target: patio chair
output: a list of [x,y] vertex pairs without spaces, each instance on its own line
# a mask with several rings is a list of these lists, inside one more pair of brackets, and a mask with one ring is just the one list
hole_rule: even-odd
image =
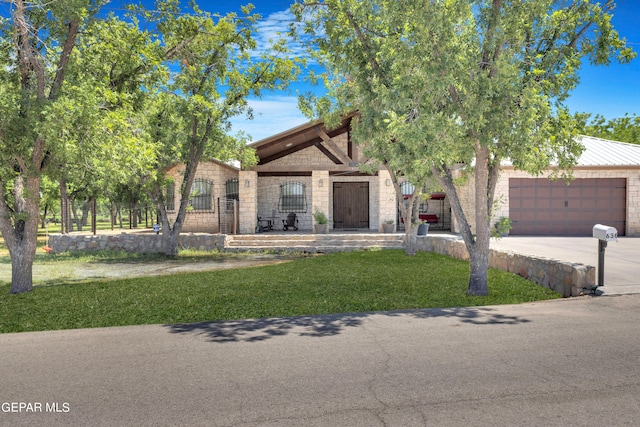
[[283,231],[288,231],[290,227],[291,228],[295,231],[299,230],[298,229],[297,225],[298,221],[295,213],[288,213],[287,218],[282,220],[283,222]]
[[257,217],[257,224],[258,232],[264,232],[268,231],[273,230],[273,222],[270,220],[264,220],[260,218],[262,217]]

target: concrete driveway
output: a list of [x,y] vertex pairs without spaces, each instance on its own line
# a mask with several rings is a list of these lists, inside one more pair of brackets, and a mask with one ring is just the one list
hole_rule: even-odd
[[[497,240],[492,238],[491,249],[508,250],[520,253],[533,255],[598,267],[598,242],[595,238],[585,237],[532,237],[510,236]],[[598,289],[605,295],[636,294],[640,292],[640,238],[622,237],[616,242],[609,242],[605,252],[604,286]]]

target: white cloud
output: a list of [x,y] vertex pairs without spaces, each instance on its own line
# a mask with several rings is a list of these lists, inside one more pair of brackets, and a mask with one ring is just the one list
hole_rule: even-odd
[[232,133],[241,131],[251,136],[251,141],[257,141],[282,132],[310,121],[297,109],[297,97],[293,96],[272,96],[259,99],[253,99],[248,101],[254,112],[254,120],[248,120],[243,116],[237,117],[231,120],[232,126]]
[[266,17],[260,20],[257,24],[257,32],[256,37],[257,45],[256,49],[252,52],[252,56],[256,57],[269,52],[271,46],[276,42],[282,39],[286,40],[286,44],[290,51],[290,56],[310,58],[306,47],[301,41],[292,39],[288,33],[292,24],[301,30],[302,24],[297,22],[292,12],[288,10],[283,11],[273,12]]

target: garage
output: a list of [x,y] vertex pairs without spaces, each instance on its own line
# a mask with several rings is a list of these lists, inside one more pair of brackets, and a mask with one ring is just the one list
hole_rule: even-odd
[[627,182],[626,178],[581,178],[571,181],[569,185],[563,180],[552,181],[546,178],[509,178],[509,214],[512,224],[511,235],[581,236],[591,236],[593,225],[599,223],[614,226],[618,231],[619,236],[624,236],[626,227],[626,204]]

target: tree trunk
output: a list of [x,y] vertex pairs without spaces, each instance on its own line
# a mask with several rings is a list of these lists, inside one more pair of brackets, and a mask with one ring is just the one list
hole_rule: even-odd
[[489,257],[489,250],[484,250],[476,244],[471,246],[472,250],[469,250],[470,262],[470,274],[467,292],[468,295],[475,296],[488,296],[488,279]]
[[174,258],[178,256],[178,248],[179,232],[174,228],[168,231],[162,233],[163,245],[164,252],[167,257]]
[[[10,293],[17,294],[31,291],[33,287],[32,278],[32,268],[37,246],[37,235],[39,219],[39,199],[40,177],[29,177],[25,179],[22,174],[15,178],[13,191],[15,202],[15,212],[11,216],[9,207],[1,200],[0,205],[0,229],[10,253],[12,264],[12,280]],[[0,190],[4,190],[4,185],[0,181]]]
[[70,225],[69,198],[66,185],[66,181],[64,175],[60,178],[59,185],[61,200],[61,234],[69,233],[70,229]]
[[12,283],[10,291],[11,294],[18,294],[28,292],[33,289],[32,274],[32,269],[37,247],[37,240],[30,238],[32,236],[24,236],[23,239],[16,240],[10,249],[12,269]]
[[91,207],[90,200],[89,198],[85,198],[83,201],[82,208],[82,215],[81,220],[80,220],[83,227],[86,227],[88,224],[88,220],[90,208]]
[[489,166],[488,148],[477,145],[476,150],[476,165],[474,170],[475,186],[475,218],[476,224],[474,235],[472,231],[458,194],[451,170],[446,167],[440,168],[433,168],[432,171],[438,182],[442,186],[450,201],[452,210],[458,220],[461,234],[470,258],[470,273],[467,294],[477,296],[488,296],[488,277],[490,233],[490,206],[492,205],[499,169]]
[[74,223],[76,227],[76,231],[81,232],[82,230],[82,223],[78,216],[78,210],[76,205],[75,200],[71,200],[70,203],[73,219],[72,217],[70,231],[74,231],[73,227]]
[[42,216],[41,219],[41,228],[45,228],[46,226],[46,219],[48,211],[48,202],[44,207],[44,211]]
[[490,212],[490,207],[488,203],[489,198],[488,194],[489,186],[489,149],[478,142],[476,144],[476,163],[474,171],[475,177],[474,187],[475,197],[475,244],[471,246],[469,251],[470,261],[470,276],[467,294],[477,296],[484,296],[488,295],[488,273],[490,234],[489,224]]
[[410,223],[405,222],[405,233],[404,240],[405,250],[405,254],[411,256],[415,256],[417,252],[417,226],[410,222]]

